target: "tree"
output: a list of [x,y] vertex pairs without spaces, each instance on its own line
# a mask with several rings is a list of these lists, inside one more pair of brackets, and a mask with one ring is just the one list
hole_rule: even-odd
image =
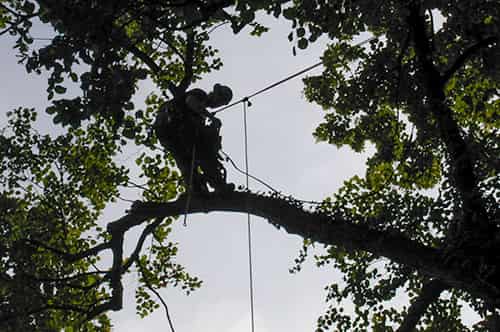
[[[327,291],[328,311],[318,319],[318,330],[431,331],[499,331],[500,288],[498,195],[500,187],[498,172],[499,89],[498,46],[500,4],[489,1],[378,1],[191,1],[64,1],[42,0],[36,1],[0,1],[0,34],[9,33],[18,37],[15,46],[21,61],[31,73],[49,72],[47,94],[52,103],[46,110],[66,131],[56,138],[38,133],[32,128],[37,112],[27,109],[14,110],[2,135],[1,251],[1,321],[5,330],[109,330],[108,310],[121,310],[123,293],[122,277],[135,268],[141,281],[136,293],[139,314],[144,316],[159,305],[150,297],[167,284],[180,285],[190,292],[201,285],[173,260],[178,248],[167,240],[173,218],[184,213],[219,211],[249,212],[305,239],[295,270],[299,270],[313,242],[327,245],[325,253],[317,258],[319,264],[332,264],[345,275],[341,284],[332,284]],[[366,176],[348,179],[340,191],[311,208],[306,203],[277,193],[259,194],[243,190],[199,194],[184,189],[189,182],[176,170],[172,153],[159,148],[152,127],[157,111],[177,94],[185,93],[203,75],[223,65],[210,43],[210,30],[227,22],[236,34],[248,25],[256,36],[266,31],[254,15],[260,11],[292,22],[289,39],[301,51],[324,35],[331,41],[323,56],[324,73],[304,80],[306,97],[326,109],[325,120],[314,133],[317,139],[360,152],[370,143],[377,151],[368,159]],[[126,215],[102,228],[95,222],[105,206],[117,198],[119,186],[136,185],[144,200],[135,202]],[[152,151],[136,159],[147,184],[131,184],[127,170],[112,159],[126,143],[146,146]],[[148,95],[146,110],[137,110],[131,100],[140,80],[151,79],[163,93]],[[35,19],[52,26],[55,34],[48,45],[35,50],[31,30]],[[484,322],[466,328],[460,320],[460,306],[465,302],[484,318]],[[123,248],[124,236],[134,226],[144,227],[132,253],[126,258]],[[402,293],[409,297],[410,306],[397,311],[389,302]],[[112,264],[104,270],[95,265],[104,252],[112,252]],[[374,36],[367,47],[350,43],[359,33]],[[342,302],[352,300],[356,309],[354,316],[343,313]],[[78,84],[82,95],[70,97],[66,92],[70,84]],[[148,236],[155,239],[149,256],[142,249]]]

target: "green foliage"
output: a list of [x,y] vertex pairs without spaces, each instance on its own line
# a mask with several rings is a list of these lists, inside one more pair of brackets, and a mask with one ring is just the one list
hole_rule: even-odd
[[[119,188],[129,184],[128,169],[115,163],[114,158],[121,148],[116,142],[113,130],[102,121],[90,123],[83,128],[69,129],[66,134],[53,138],[48,135],[42,135],[32,128],[37,115],[33,109],[18,109],[9,114],[9,123],[0,136],[0,183],[2,190],[0,194],[0,232],[2,239],[0,246],[0,291],[3,300],[0,307],[3,331],[31,330],[58,331],[63,327],[68,330],[81,331],[109,331],[111,325],[106,315],[100,315],[85,321],[85,316],[95,307],[109,298],[109,289],[104,286],[109,277],[108,272],[97,268],[101,257],[92,253],[79,260],[73,260],[71,255],[77,255],[109,240],[109,235],[97,221],[103,209],[119,197]],[[154,234],[158,244],[150,248],[148,271],[165,282],[155,279],[150,283],[156,287],[164,287],[169,284],[191,291],[202,283],[185,272],[184,268],[173,262],[177,249],[176,244],[166,242],[172,219],[155,229]],[[150,185],[159,198],[175,196],[176,186],[166,188]],[[144,176],[156,176],[153,172]],[[144,310],[142,301],[139,306]]]
[[[438,128],[440,120],[426,102],[428,84],[421,69],[408,19],[410,7],[403,2],[387,1],[340,2],[296,1],[284,16],[294,22],[297,38],[315,38],[324,33],[334,40],[323,55],[324,70],[322,74],[304,79],[306,97],[326,109],[325,119],[313,133],[317,140],[340,146],[348,146],[358,152],[365,151],[368,145],[376,151],[368,158],[365,179],[355,177],[345,182],[343,187],[320,207],[321,212],[339,213],[347,219],[366,224],[376,229],[403,232],[410,238],[437,248],[447,245],[449,228],[460,213],[461,202],[450,180],[453,164],[445,152],[447,147]],[[421,288],[426,277],[380,258],[363,252],[351,253],[340,247],[329,247],[325,254],[316,257],[318,265],[330,264],[343,273],[344,287],[334,284],[327,288],[329,309],[318,321],[318,330],[366,331],[391,331],[401,323],[406,309],[395,312],[392,299],[404,299],[400,294],[408,294],[411,301]],[[495,200],[499,193],[498,178],[498,117],[500,110],[498,99],[498,68],[490,59],[496,56],[499,48],[497,39],[495,43],[474,53],[452,72],[445,88],[446,98],[456,120],[465,133],[477,174],[483,182],[479,186],[485,201]],[[498,35],[499,6],[487,1],[449,3],[430,1],[422,5],[421,9],[429,26],[442,15],[445,21],[442,27],[431,32],[432,61],[440,73],[447,73],[463,52],[483,39]],[[460,331],[469,330],[460,323],[460,300],[464,294],[453,292],[432,305],[425,314],[418,331]],[[361,33],[369,33],[378,38],[369,42],[369,47],[350,47],[351,38]],[[338,310],[348,303],[353,303],[355,315]],[[488,209],[492,216],[498,215],[498,207]],[[419,189],[432,189],[426,196]],[[305,258],[303,249],[299,257],[301,263]]]
[[[2,235],[2,250],[0,291],[8,301],[2,303],[2,315],[18,315],[19,311],[34,314],[8,321],[5,330],[12,331],[39,329],[58,330],[60,326],[81,327],[93,331],[100,327],[104,330],[109,329],[109,321],[103,315],[90,322],[81,322],[81,312],[105,298],[107,292],[102,288],[92,286],[100,274],[91,267],[100,259],[96,256],[76,262],[68,262],[59,252],[75,253],[89,248],[101,237],[95,232],[99,229],[96,221],[105,204],[117,197],[117,186],[127,180],[126,170],[115,165],[111,158],[117,148],[108,134],[97,125],[89,126],[86,130],[70,130],[67,134],[54,138],[47,135],[42,136],[30,128],[37,114],[30,109],[17,109],[10,116],[9,125],[0,138],[2,145],[0,156],[1,192],[0,231]],[[75,308],[64,314],[57,308]],[[87,235],[92,229],[97,236]],[[70,282],[60,283],[67,278]],[[45,307],[50,310],[39,311]]]
[[[362,251],[352,253],[338,246],[327,247],[325,254],[315,256],[316,264],[320,266],[329,266],[341,272],[343,276],[341,283],[336,283],[326,286],[328,310],[318,321],[318,327],[327,330],[338,330],[361,331],[365,330],[382,331],[390,331],[401,323],[405,315],[405,310],[395,310],[395,299],[404,300],[403,294],[407,294],[410,300],[416,297],[426,278],[403,266],[391,262],[384,258]],[[403,232],[409,238],[431,246],[438,246],[442,243],[447,225],[453,217],[453,212],[444,194],[438,199],[407,190],[402,191],[395,187],[385,187],[375,190],[369,190],[365,179],[356,177],[345,182],[343,187],[330,199],[325,200],[318,210],[326,214],[335,214],[377,230],[382,230],[390,234],[393,231]],[[436,311],[442,310],[439,314],[448,320],[459,322],[460,312],[446,313],[445,306],[457,305],[458,298],[454,295],[453,302],[443,300],[437,305]],[[351,311],[345,311],[341,308],[353,306],[354,318]],[[429,313],[429,321],[436,317],[435,313]]]

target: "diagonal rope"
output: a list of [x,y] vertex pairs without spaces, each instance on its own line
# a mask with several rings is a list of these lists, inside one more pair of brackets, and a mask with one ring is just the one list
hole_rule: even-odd
[[[250,304],[251,318],[251,331],[255,332],[254,306],[253,277],[252,251],[251,221],[250,213],[247,211],[247,223],[248,245],[249,273]],[[248,144],[247,121],[247,106],[248,100],[243,102],[244,141],[245,164],[246,176],[246,187],[249,191],[249,174],[248,151]]]
[[249,99],[267,91],[290,80],[315,68],[318,67],[324,63],[321,61],[308,67],[283,79],[268,86],[262,89],[257,91],[252,94],[241,99],[221,108],[214,111],[213,113],[215,114],[223,111],[227,109],[240,103],[245,103],[249,102]]
[[[288,76],[259,90],[255,92],[232,103],[218,109],[212,112],[212,114],[216,114],[223,111],[228,109],[240,103],[249,103],[249,99],[267,91],[288,81],[309,71],[313,69],[322,65],[324,61],[320,61],[316,63],[299,71]],[[373,40],[377,39],[377,37],[371,37],[351,46],[357,47],[361,46]]]
[[249,177],[250,178],[266,187],[273,192],[278,193],[280,192],[267,183],[255,176],[246,172],[238,167],[238,166],[232,159],[228,154],[221,150],[221,153],[224,157],[226,161],[230,162],[234,169],[240,173]]

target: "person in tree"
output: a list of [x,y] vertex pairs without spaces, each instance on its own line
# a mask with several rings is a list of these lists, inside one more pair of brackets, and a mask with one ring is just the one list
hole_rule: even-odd
[[232,98],[232,92],[230,88],[219,84],[215,84],[212,91],[208,94],[201,89],[193,89],[186,92],[165,103],[158,113],[154,125],[155,133],[162,145],[171,152],[182,174],[187,188],[195,193],[209,193],[211,188],[216,192],[232,191],[235,185],[226,183],[226,171],[221,162],[223,159],[220,154],[221,146],[221,138],[220,133],[221,121],[206,109],[215,108],[228,104]]

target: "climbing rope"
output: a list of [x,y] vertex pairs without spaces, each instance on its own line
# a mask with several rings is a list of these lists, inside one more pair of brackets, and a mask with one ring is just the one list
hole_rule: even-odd
[[[254,306],[253,277],[252,251],[251,219],[250,213],[247,209],[247,224],[248,246],[249,275],[250,304],[251,322],[251,331],[255,332]],[[249,190],[249,173],[248,150],[248,143],[247,120],[247,104],[249,103],[248,99],[243,102],[243,114],[244,136],[244,144],[245,162],[246,184],[246,189]]]
[[[312,65],[301,70],[286,77],[259,90],[230,104],[220,108],[212,112],[212,114],[216,114],[223,111],[228,109],[240,103],[247,103],[249,107],[251,104],[249,99],[252,98],[286,82],[311,70],[322,65],[324,61],[320,61]],[[371,37],[364,40],[352,46],[358,47],[363,45],[373,40],[377,39],[377,37]]]
[[196,150],[196,145],[194,144],[193,143],[192,152],[190,170],[189,178],[189,182],[186,191],[187,189],[187,194],[185,210],[183,224],[183,226],[187,227],[187,217],[189,210],[191,200],[192,192],[193,179],[195,166]]

